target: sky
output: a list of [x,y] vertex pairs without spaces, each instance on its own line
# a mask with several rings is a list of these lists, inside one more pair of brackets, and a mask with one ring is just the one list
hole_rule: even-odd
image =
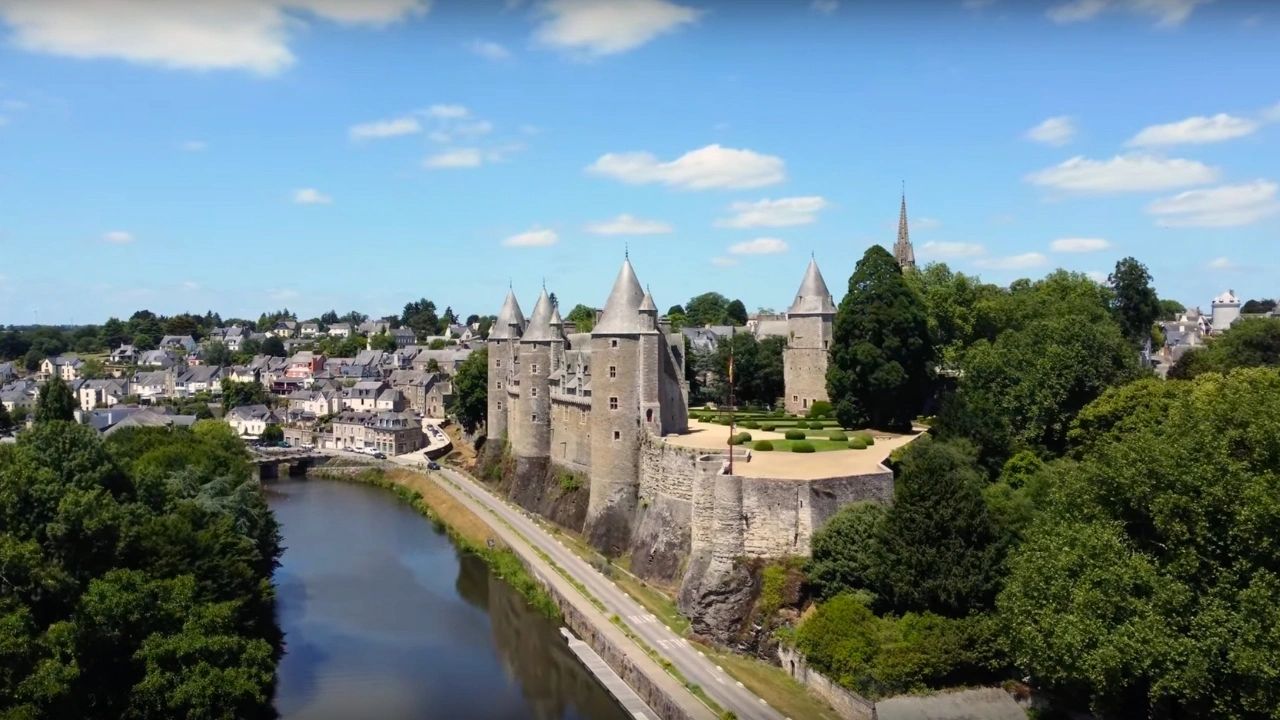
[[509,284],[528,310],[544,282],[564,305],[602,305],[626,252],[662,310],[708,289],[779,311],[791,302],[812,253],[837,299],[866,248],[895,241],[900,195],[905,188],[916,255],[1000,284],[1064,268],[1104,278],[1120,257],[1135,256],[1149,267],[1160,295],[1202,307],[1228,287],[1244,298],[1280,296],[1280,4],[1246,0],[815,0],[736,2],[705,0],[549,0],[545,1],[307,0],[0,0],[0,323],[95,323],[144,308],[163,314],[211,309],[231,318],[288,306],[305,319],[332,308],[382,316],[424,296],[463,315],[497,313]]

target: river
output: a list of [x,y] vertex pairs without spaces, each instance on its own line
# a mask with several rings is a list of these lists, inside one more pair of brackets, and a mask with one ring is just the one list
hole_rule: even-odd
[[460,552],[442,532],[386,490],[332,480],[312,479],[269,484],[269,502],[280,523],[286,548],[277,575],[279,620],[286,635],[286,653],[280,664],[276,706],[283,720],[347,720],[356,718],[466,720],[622,720],[627,715],[568,649],[554,624],[529,607],[509,585],[491,575],[481,559]]

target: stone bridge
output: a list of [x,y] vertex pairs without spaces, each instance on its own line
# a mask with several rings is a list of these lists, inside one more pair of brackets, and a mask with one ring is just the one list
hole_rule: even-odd
[[302,475],[313,466],[325,462],[330,457],[316,450],[294,448],[250,448],[251,461],[257,469],[260,482],[281,477],[282,473],[286,477]]

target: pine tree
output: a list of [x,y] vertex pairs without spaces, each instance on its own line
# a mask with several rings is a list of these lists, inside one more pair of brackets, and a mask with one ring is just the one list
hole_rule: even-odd
[[892,429],[909,429],[912,420],[921,410],[928,391],[934,351],[929,334],[926,308],[920,295],[907,283],[897,262],[884,248],[876,245],[868,249],[850,277],[847,293],[841,301],[834,322],[833,341],[827,375],[828,393],[841,423],[845,428],[863,424]]

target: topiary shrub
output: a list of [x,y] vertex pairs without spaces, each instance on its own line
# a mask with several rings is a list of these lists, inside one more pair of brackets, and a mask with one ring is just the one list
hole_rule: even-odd
[[765,431],[773,431],[776,429],[776,425],[770,424],[764,424],[759,428]]
[[848,444],[849,448],[857,450],[865,449],[868,447],[866,441],[861,437],[855,437],[849,441]]
[[839,430],[833,430],[828,433],[828,439],[834,441],[845,441],[849,439],[847,435],[843,431]]
[[873,446],[875,442],[874,436],[867,432],[857,433],[856,437],[860,438],[864,442],[867,447]]
[[800,428],[809,428],[810,424],[804,420],[799,420],[795,423],[795,427]]
[[740,422],[740,426],[744,428],[758,429],[760,424],[753,420],[748,420],[741,423]]
[[791,447],[791,451],[794,453],[812,453],[816,451],[814,445],[810,442],[801,440],[803,441],[794,442]]
[[761,440],[755,442],[752,447],[753,450],[758,451],[771,451],[775,449],[771,441],[767,440]]
[[817,400],[810,406],[808,414],[810,418],[822,418],[830,416],[833,411],[833,407],[831,403],[827,401]]
[[806,438],[806,434],[803,430],[793,429],[785,431],[785,438],[788,440],[803,440]]

